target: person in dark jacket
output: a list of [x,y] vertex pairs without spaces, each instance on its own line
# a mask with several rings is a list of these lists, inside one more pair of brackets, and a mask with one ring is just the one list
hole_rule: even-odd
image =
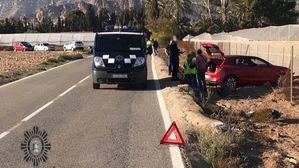
[[170,55],[170,46],[172,42],[172,41],[171,39],[165,50],[165,53],[168,57],[168,63],[167,61],[168,67],[168,72],[170,76],[172,73],[173,68],[172,65]]
[[172,81],[178,81],[179,79],[177,75],[179,68],[179,57],[181,53],[180,49],[179,49],[176,41],[174,40],[173,40],[169,47],[170,57],[171,63],[173,68],[172,73]]
[[207,57],[204,56],[201,49],[200,49],[198,50],[197,51],[196,63],[197,65],[197,73],[199,88],[201,92],[205,95],[207,94],[206,82],[205,77],[205,73],[207,69],[208,61]]

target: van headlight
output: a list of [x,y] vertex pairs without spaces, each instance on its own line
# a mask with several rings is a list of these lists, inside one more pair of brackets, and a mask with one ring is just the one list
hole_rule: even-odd
[[105,67],[105,65],[102,57],[94,57],[94,64],[96,68],[100,68]]
[[145,62],[145,58],[143,57],[137,57],[135,62],[134,67],[140,66],[144,64]]

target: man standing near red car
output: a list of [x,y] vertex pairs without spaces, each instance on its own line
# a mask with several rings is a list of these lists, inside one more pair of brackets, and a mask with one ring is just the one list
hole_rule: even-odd
[[198,82],[200,91],[206,96],[207,95],[207,91],[205,78],[205,74],[207,66],[208,60],[207,61],[207,57],[204,56],[201,49],[197,50],[197,55],[196,59],[197,71]]

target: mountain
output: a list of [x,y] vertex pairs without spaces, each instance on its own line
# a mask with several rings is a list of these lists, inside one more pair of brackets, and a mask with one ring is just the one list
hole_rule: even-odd
[[136,8],[141,8],[144,0],[0,0],[0,19],[11,18],[21,19],[25,17],[30,18],[35,18],[38,20],[45,16],[47,17],[56,18],[59,16],[64,16],[65,13],[72,10],[79,9],[85,11],[88,5],[89,4],[93,5],[96,10],[98,10],[104,7],[111,11],[117,11],[121,9]]

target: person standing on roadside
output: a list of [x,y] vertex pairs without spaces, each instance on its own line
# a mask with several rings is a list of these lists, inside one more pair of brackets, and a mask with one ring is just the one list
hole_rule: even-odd
[[147,50],[147,54],[151,55],[153,53],[153,49],[152,45],[153,45],[151,40],[149,38],[146,43]]
[[172,79],[170,80],[174,81],[178,81],[179,79],[177,75],[178,74],[179,66],[179,57],[181,53],[180,49],[179,49],[176,41],[175,39],[175,37],[169,47],[170,55],[171,63],[173,67],[172,75]]
[[184,75],[187,83],[190,87],[194,89],[199,87],[198,86],[198,85],[196,77],[197,73],[196,60],[196,55],[193,51],[192,53],[188,54],[187,58],[184,63]]
[[207,66],[208,61],[207,57],[204,56],[201,49],[200,49],[198,50],[197,51],[197,55],[196,59],[197,71],[198,82],[200,91],[205,95],[207,94],[206,82],[205,78],[205,74]]
[[168,72],[170,76],[172,73],[173,67],[172,66],[170,54],[170,45],[172,42],[172,41],[171,39],[165,50],[165,53],[168,57]]

